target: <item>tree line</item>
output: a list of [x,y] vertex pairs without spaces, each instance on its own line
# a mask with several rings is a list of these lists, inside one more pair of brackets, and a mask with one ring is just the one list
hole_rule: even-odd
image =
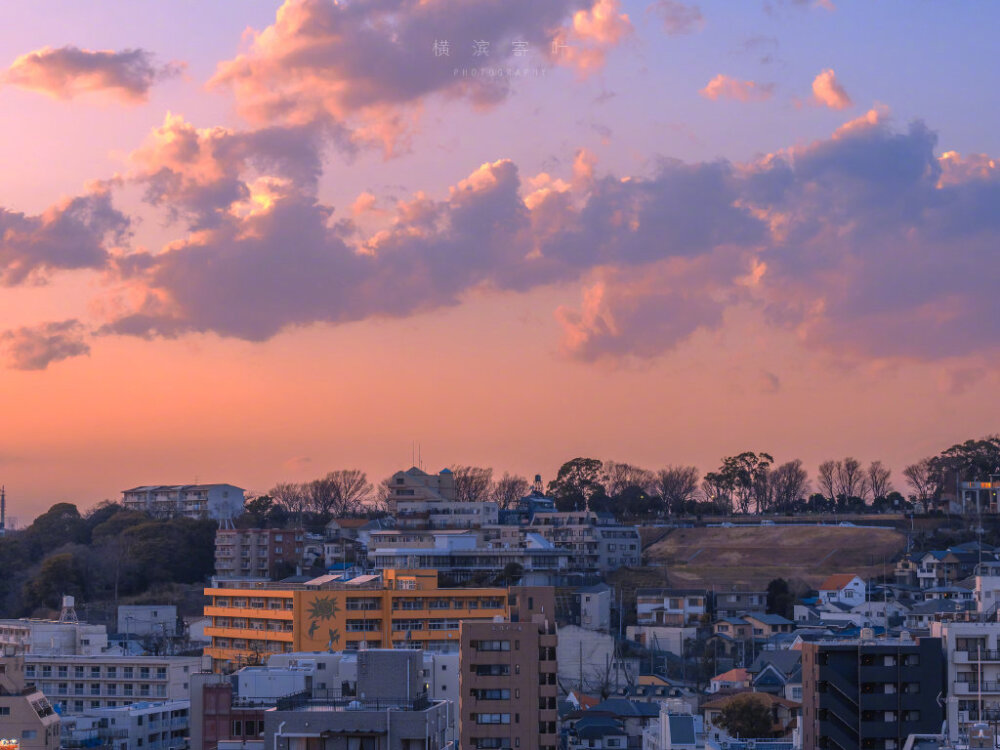
[[[703,474],[695,465],[670,465],[655,471],[625,462],[579,457],[563,463],[545,490],[561,511],[588,509],[632,518],[694,515],[777,514],[911,510],[914,504],[937,500],[959,480],[984,481],[1000,471],[1000,436],[993,435],[957,444],[905,467],[900,473],[904,485],[897,489],[892,470],[879,459],[866,464],[851,456],[822,462],[812,478],[798,458],[778,464],[771,453],[748,451],[722,458],[719,466]],[[308,526],[321,524],[333,517],[385,515],[390,489],[389,477],[374,486],[362,470],[337,470],[305,483],[281,483],[247,502],[245,524],[284,525],[294,516]],[[513,508],[532,486],[525,477],[508,473],[496,478],[491,467],[452,465],[458,501],[495,501],[502,510]]]

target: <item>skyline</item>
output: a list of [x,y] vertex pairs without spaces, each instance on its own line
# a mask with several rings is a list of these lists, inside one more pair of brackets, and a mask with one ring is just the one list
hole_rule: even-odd
[[741,450],[769,451],[780,462],[800,457],[813,475],[819,461],[849,455],[890,465],[898,489],[903,466],[966,439],[997,432],[1000,209],[998,70],[987,65],[998,8],[938,3],[757,2],[749,3],[607,0],[510,1],[390,0],[377,6],[304,0],[145,9],[111,0],[81,7],[55,0],[14,8],[0,41],[0,295],[3,413],[0,470],[11,514],[25,522],[58,500],[90,505],[140,483],[229,482],[257,491],[342,468],[364,469],[373,483],[408,465],[410,445],[419,441],[428,470],[464,463],[551,480],[562,462],[581,455],[650,467],[691,463],[704,472]]

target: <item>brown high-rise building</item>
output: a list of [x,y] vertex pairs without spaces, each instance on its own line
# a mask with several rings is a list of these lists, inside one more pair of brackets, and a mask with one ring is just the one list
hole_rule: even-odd
[[553,587],[512,587],[510,591],[509,618],[500,622],[461,622],[460,691],[460,747],[465,750],[557,750],[557,678],[555,613],[555,596]]

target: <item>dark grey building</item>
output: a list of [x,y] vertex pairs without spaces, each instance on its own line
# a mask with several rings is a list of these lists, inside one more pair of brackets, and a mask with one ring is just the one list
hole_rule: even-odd
[[279,700],[276,709],[265,712],[264,748],[279,750],[451,750],[454,746],[455,708],[450,701],[429,699],[422,675],[422,652],[414,650],[358,652],[357,696],[321,700],[310,698],[304,694]]
[[907,639],[867,639],[852,641],[822,641],[802,644],[803,705],[802,710],[802,748],[838,748],[842,750],[900,750],[911,733],[929,734],[941,731],[944,713],[941,697],[944,689],[945,665],[940,638],[922,638],[917,641]]

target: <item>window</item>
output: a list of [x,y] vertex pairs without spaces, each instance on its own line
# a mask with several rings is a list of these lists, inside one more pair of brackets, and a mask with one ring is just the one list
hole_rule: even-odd
[[473,717],[477,724],[483,725],[490,724],[510,724],[510,714],[494,713],[482,713],[480,714],[474,714]]
[[76,666],[74,669],[74,676],[79,679],[79,678],[83,678],[85,674],[85,670],[83,666]]
[[101,669],[98,665],[93,667],[91,667],[90,674],[91,679],[99,679],[101,675]]
[[35,739],[37,736],[37,730],[23,730],[21,734],[22,739]]
[[9,716],[10,714],[10,708],[5,706],[0,706],[0,716]]
[[65,666],[59,666],[57,671],[59,677],[64,678],[68,677],[68,667],[64,665]]

